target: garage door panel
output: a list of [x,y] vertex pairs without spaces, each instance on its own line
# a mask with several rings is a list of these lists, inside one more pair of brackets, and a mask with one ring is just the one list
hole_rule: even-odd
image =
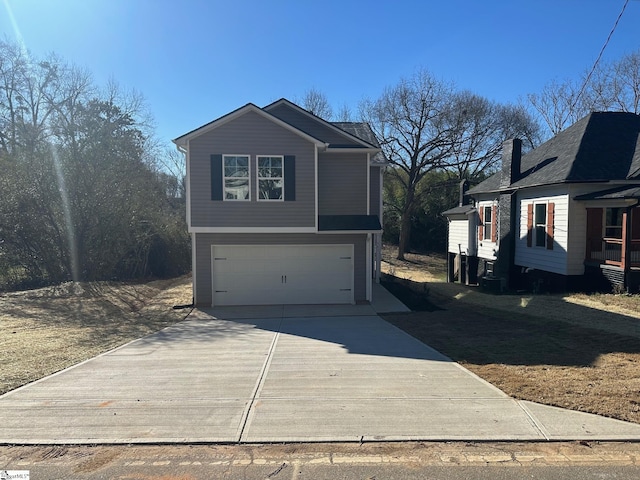
[[353,245],[235,245],[233,246],[212,246],[212,260],[213,305],[242,305],[348,303],[353,303]]

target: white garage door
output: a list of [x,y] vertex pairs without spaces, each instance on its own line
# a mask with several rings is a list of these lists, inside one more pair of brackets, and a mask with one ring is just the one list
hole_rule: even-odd
[[219,246],[213,245],[212,250],[212,267],[213,305],[262,305],[285,304],[336,304],[353,303],[353,245],[267,245]]

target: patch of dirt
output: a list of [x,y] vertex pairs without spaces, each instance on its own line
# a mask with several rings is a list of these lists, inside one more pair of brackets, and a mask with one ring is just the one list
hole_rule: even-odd
[[[640,312],[633,307],[640,299],[624,295],[496,295],[484,293],[477,288],[445,283],[437,280],[445,269],[444,258],[438,265],[437,256],[415,256],[406,263],[386,256],[383,271],[413,280],[396,282],[396,295],[411,302],[420,291],[440,309],[384,316],[386,320],[440,351],[513,397],[640,423]],[[421,270],[431,263],[433,272],[425,273]]]
[[0,394],[6,392],[163,328],[184,319],[190,309],[172,309],[174,305],[190,304],[192,295],[190,275],[176,279],[156,281],[138,284],[115,283],[111,282],[69,283],[40,289],[2,294],[0,300]]

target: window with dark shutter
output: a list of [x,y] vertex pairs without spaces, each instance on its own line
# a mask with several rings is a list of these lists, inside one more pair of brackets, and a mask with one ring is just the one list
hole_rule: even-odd
[[549,250],[553,250],[554,238],[554,221],[555,207],[554,203],[550,202],[547,207],[547,236],[546,240],[547,242],[546,248]]
[[211,154],[211,199],[215,201],[223,201],[223,177],[222,158],[222,154]]
[[284,155],[284,201],[296,201],[296,193],[295,170],[295,156],[291,155]]
[[479,219],[478,234],[478,240],[481,241],[483,240],[484,227],[483,210],[484,209],[480,208],[478,210]]
[[533,243],[533,222],[534,206],[532,203],[527,205],[527,247],[532,247]]

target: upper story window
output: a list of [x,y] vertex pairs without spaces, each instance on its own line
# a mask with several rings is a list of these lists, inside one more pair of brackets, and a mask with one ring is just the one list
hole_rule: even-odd
[[484,206],[483,209],[483,238],[488,241],[491,241],[493,237],[492,232],[492,227],[493,223],[492,212],[493,209],[492,206]]
[[249,156],[240,156],[224,155],[223,159],[224,181],[224,200],[250,200]]
[[284,176],[283,156],[258,156],[257,158],[258,200],[283,200]]

